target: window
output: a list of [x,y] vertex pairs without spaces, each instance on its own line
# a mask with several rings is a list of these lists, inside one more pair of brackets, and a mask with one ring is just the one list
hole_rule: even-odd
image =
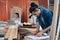
[[49,0],[49,5],[54,5],[54,0]]
[[[49,6],[54,5],[54,0],[49,0],[49,5],[51,5]],[[59,4],[60,4],[60,0],[59,0]]]

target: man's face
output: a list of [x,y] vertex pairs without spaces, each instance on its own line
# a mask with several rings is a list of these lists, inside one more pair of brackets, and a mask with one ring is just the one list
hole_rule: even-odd
[[31,13],[33,14],[31,15],[39,16],[41,12],[41,10],[37,8],[36,7],[36,11]]

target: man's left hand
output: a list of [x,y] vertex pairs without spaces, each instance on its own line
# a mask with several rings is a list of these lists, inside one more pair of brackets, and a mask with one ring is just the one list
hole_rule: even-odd
[[37,36],[42,36],[43,32],[40,32],[35,35]]

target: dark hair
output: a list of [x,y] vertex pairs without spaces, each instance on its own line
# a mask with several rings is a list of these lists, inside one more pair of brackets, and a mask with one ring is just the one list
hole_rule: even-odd
[[32,8],[33,7],[35,6],[37,7],[39,6],[35,3],[33,2],[30,4]]
[[35,12],[37,7],[30,7],[29,11],[31,12],[29,13]]
[[30,4],[31,6],[29,9],[29,10],[31,14],[34,10],[35,13],[36,9],[37,7],[38,9],[38,5],[33,2]]
[[29,18],[30,18],[34,15],[30,15]]
[[15,13],[18,17],[19,19],[19,13]]

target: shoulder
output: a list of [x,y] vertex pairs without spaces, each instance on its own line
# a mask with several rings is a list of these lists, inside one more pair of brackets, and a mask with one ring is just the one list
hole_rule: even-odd
[[40,7],[41,11],[44,13],[49,13],[49,12],[53,13],[54,12],[50,9],[44,7]]
[[43,10],[43,14],[48,16],[50,16],[48,15],[53,16],[53,11],[51,9],[45,8]]

